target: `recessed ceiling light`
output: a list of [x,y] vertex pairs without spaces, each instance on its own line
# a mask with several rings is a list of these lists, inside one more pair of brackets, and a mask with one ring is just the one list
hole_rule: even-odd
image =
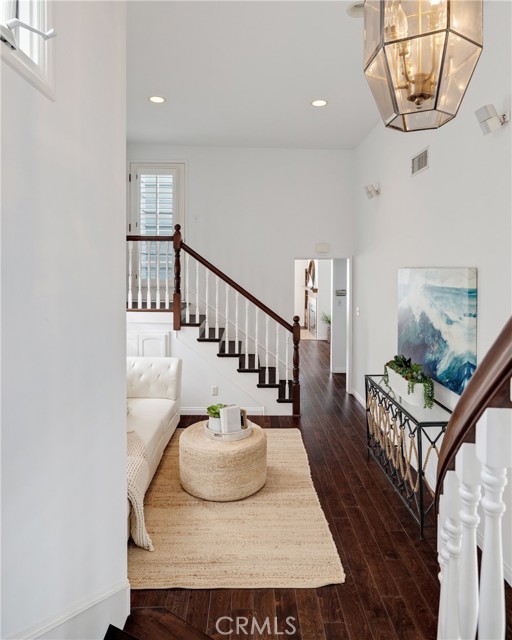
[[166,100],[166,99],[160,96],[150,96],[148,99],[150,102],[158,104],[164,103]]
[[356,1],[351,4],[346,10],[348,15],[353,18],[362,18],[364,14],[364,1]]
[[311,102],[312,106],[318,107],[322,107],[327,105],[328,104],[326,100],[322,99],[318,99]]

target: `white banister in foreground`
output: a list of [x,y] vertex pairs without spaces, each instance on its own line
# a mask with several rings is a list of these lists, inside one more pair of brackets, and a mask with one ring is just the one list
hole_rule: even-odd
[[461,548],[461,535],[459,481],[455,471],[448,471],[445,477],[443,488],[444,509],[446,518],[444,528],[447,535],[445,544],[441,552],[445,563],[443,570],[443,595],[445,599],[443,609],[444,620],[442,624],[444,635],[440,636],[440,640],[456,640],[460,637],[459,630],[458,596],[459,584],[459,559]]
[[474,639],[476,635],[479,603],[478,598],[478,571],[476,530],[480,519],[477,512],[481,496],[480,483],[481,466],[476,455],[476,446],[471,443],[463,443],[456,456],[456,473],[460,483],[461,510],[460,515],[462,526],[462,543],[460,561],[459,592],[459,625],[460,637],[464,639]]
[[507,481],[506,468],[512,466],[512,425],[510,412],[502,409],[488,409],[476,427],[476,439],[477,455],[482,465],[482,477],[483,493],[482,504],[484,515],[484,538],[481,564],[480,589],[479,638],[500,639],[505,637],[505,600],[503,576],[502,517],[505,510],[503,491]]

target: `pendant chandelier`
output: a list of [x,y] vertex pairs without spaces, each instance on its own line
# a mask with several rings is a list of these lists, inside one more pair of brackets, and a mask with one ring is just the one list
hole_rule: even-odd
[[366,77],[382,118],[386,126],[403,131],[413,131],[438,128],[450,120],[456,115],[482,50],[482,0],[364,0],[364,69]]

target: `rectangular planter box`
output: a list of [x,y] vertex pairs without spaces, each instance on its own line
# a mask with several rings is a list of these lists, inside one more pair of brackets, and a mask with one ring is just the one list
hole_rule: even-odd
[[412,393],[408,393],[408,381],[387,366],[388,380],[389,380],[388,385],[403,401],[416,406],[424,406],[424,385],[420,383],[415,384],[414,389]]

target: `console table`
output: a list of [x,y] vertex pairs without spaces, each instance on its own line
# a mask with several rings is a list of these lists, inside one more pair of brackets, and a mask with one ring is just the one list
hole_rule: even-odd
[[436,401],[431,409],[410,405],[405,398],[395,394],[384,381],[382,375],[365,375],[366,397],[367,437],[368,456],[372,456],[380,465],[407,508],[420,526],[420,538],[423,539],[424,527],[435,526],[434,501],[434,491],[440,441],[452,413],[448,409]]

